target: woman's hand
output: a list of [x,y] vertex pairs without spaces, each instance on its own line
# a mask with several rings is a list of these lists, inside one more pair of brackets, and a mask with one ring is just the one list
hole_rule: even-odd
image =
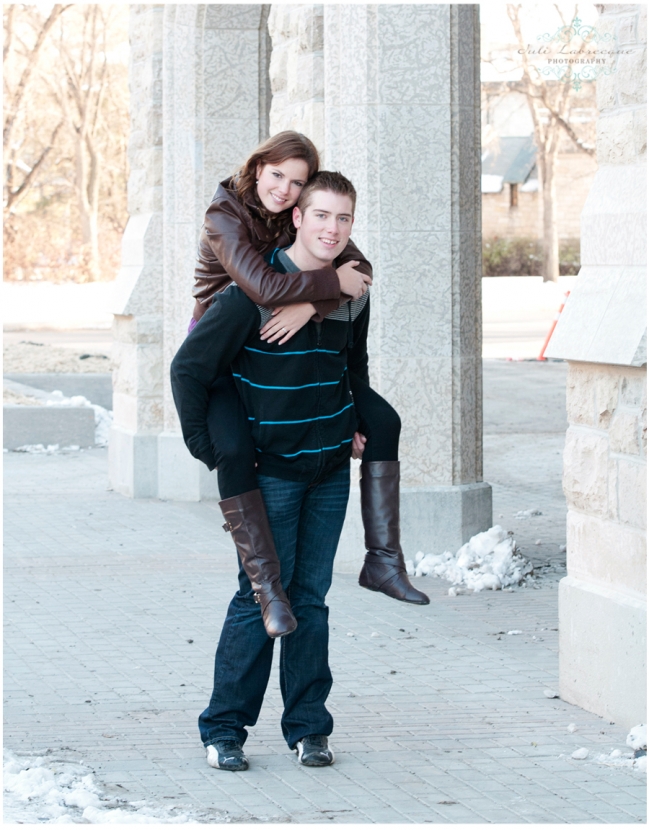
[[353,267],[360,263],[357,261],[349,261],[336,269],[340,284],[341,292],[348,295],[357,300],[368,290],[368,286],[372,285],[372,278],[359,272]]
[[362,457],[365,445],[367,438],[358,432],[357,431],[354,435],[352,443],[352,458],[357,459],[363,458]]
[[279,340],[279,346],[285,343],[307,323],[316,312],[315,307],[310,303],[297,303],[289,306],[275,308],[272,313],[272,317],[262,328],[260,332],[261,339],[271,343]]

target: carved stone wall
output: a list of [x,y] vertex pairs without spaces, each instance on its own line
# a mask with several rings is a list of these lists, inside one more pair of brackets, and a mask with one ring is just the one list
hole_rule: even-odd
[[646,5],[600,5],[599,31],[615,33],[618,44],[629,51],[618,57],[614,72],[597,80],[599,116],[597,148],[599,167],[582,213],[581,271],[545,355],[569,360],[567,403],[569,424],[564,455],[564,490],[568,504],[567,527],[567,577],[560,582],[560,690],[562,698],[629,727],[646,720],[646,163]]
[[196,245],[203,216],[219,181],[231,174],[267,133],[270,96],[268,77],[269,41],[266,25],[269,5],[202,4],[132,5],[131,10],[131,101],[132,129],[130,145],[129,222],[124,236],[122,266],[117,282],[114,335],[116,356],[114,422],[110,442],[110,479],[115,489],[132,496],[192,499],[219,497],[215,475],[190,456],[181,437],[167,369],[187,330],[193,306],[191,294]]
[[[402,463],[403,536],[406,553],[454,551],[473,534],[488,527],[491,521],[491,489],[482,480],[480,177],[479,21],[477,6],[421,5],[325,5],[325,166],[342,171],[353,180],[359,195],[353,238],[373,263],[375,279],[371,295],[370,371],[372,384],[400,413],[403,425],[400,452]],[[350,511],[346,532],[356,538],[348,547],[362,552],[361,535]]]

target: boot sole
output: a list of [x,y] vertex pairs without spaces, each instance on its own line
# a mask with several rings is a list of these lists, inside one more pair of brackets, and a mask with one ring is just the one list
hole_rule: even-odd
[[359,586],[371,591],[383,594],[389,598],[408,603],[408,604],[425,605],[430,604],[430,598],[426,601],[413,600],[409,600],[404,598],[395,597],[391,595],[386,593],[379,588],[376,588],[363,585],[359,582]]

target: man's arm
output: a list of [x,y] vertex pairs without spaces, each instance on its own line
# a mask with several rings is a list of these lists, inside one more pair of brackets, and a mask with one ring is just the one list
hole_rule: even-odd
[[250,234],[240,215],[240,208],[226,199],[214,201],[207,210],[199,244],[200,249],[207,247],[230,277],[254,302],[264,306],[276,306],[300,302],[311,302],[328,299],[338,300],[340,293],[340,282],[335,269],[331,266],[288,274],[278,272],[267,263],[253,245]]
[[211,387],[215,380],[227,372],[232,362],[248,340],[257,333],[260,320],[259,311],[240,289],[233,285],[223,293],[215,296],[211,306],[182,344],[172,362],[170,371],[172,391],[185,442],[192,455],[206,464],[211,471],[216,466],[207,429],[207,410]]

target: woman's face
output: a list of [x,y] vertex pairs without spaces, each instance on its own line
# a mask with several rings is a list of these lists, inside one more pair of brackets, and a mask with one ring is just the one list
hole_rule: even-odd
[[308,178],[308,166],[306,160],[293,158],[275,165],[258,163],[256,172],[257,184],[257,193],[262,204],[270,213],[279,213],[292,207],[296,204],[302,189]]

